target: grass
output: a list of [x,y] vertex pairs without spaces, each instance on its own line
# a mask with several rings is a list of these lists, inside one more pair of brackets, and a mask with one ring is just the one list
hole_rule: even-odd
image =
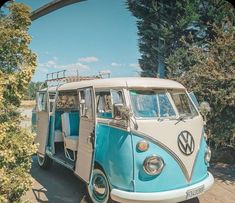
[[36,101],[34,100],[22,100],[21,103],[21,107],[32,107],[36,105]]

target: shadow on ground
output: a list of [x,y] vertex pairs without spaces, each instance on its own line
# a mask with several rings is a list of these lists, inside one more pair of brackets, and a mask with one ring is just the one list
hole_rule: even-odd
[[220,163],[216,164],[211,164],[210,171],[216,179],[228,185],[235,185],[235,165],[231,165]]
[[[86,185],[77,177],[73,173],[73,172],[58,164],[55,162],[50,170],[43,170],[38,166],[36,156],[34,156],[32,165],[31,174],[34,180],[34,183],[31,189],[24,198],[24,200],[29,200],[33,203],[41,203],[45,202],[56,203],[91,203],[86,193]],[[235,186],[235,165],[217,164],[211,164],[210,170],[218,181],[225,183],[230,190],[232,190],[231,187]],[[183,203],[198,203],[201,201],[197,198],[182,202]],[[207,202],[207,199],[215,196],[212,190],[212,194],[207,193],[205,197],[208,198],[203,202]],[[215,186],[215,191],[217,191],[216,188]],[[221,190],[221,188],[218,189]]]
[[90,203],[86,194],[86,188],[85,184],[74,175],[73,172],[58,164],[55,162],[50,170],[43,170],[38,166],[36,157],[33,157],[33,163],[31,171],[31,176],[35,179],[33,187],[32,187],[30,195],[26,195],[26,198],[33,202],[42,202],[63,203]]
[[194,198],[186,201],[180,202],[183,203],[199,203],[200,202],[198,198]]

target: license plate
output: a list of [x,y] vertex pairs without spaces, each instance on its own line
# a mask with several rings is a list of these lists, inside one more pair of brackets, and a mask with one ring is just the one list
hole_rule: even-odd
[[201,186],[196,188],[186,191],[186,199],[190,199],[195,197],[202,193],[204,190],[204,185]]

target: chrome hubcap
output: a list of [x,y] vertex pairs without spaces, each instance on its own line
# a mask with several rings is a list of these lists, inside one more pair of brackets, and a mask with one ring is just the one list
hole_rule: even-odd
[[44,157],[42,157],[38,155],[38,161],[40,165],[42,165],[44,161]]
[[106,198],[107,194],[107,184],[105,178],[99,174],[96,174],[93,178],[92,184],[94,196],[98,201],[104,200]]

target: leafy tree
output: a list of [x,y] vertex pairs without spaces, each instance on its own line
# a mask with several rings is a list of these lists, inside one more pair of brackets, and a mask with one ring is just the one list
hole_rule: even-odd
[[[214,23],[220,23],[226,16],[230,19],[234,19],[234,12],[230,3],[224,0],[195,0],[191,1],[185,0],[151,0],[147,1],[143,0],[127,0],[127,4],[128,8],[138,20],[137,21],[139,40],[139,49],[142,57],[139,59],[139,63],[142,70],[142,76],[159,76],[159,64],[165,64],[165,58],[167,58],[173,53],[175,49],[182,46],[180,40],[182,36],[186,36],[193,35],[198,44],[203,45],[207,39],[213,39],[216,35],[211,26]],[[165,71],[167,76],[169,69]]]
[[33,137],[27,130],[20,127],[20,116],[16,109],[20,106],[20,100],[21,100],[34,72],[36,65],[36,57],[29,48],[29,44],[31,39],[27,32],[31,22],[29,16],[29,8],[22,4],[16,3],[11,3],[9,6],[9,14],[5,16],[3,15],[0,16],[0,144],[0,202],[19,202],[21,197],[29,187],[31,183],[29,172],[31,165],[31,156],[35,151],[35,147],[33,144]]
[[27,89],[26,90],[24,98],[26,100],[35,100],[36,98],[36,93],[39,89],[43,83],[41,82],[32,82],[32,80],[29,84]]
[[212,32],[216,33],[216,37],[213,39],[208,39],[206,42],[206,46],[201,47],[194,43],[189,43],[182,39],[183,47],[177,49],[167,60],[167,67],[170,71],[168,76],[182,83],[191,90],[193,90],[201,101],[205,100],[209,102],[212,108],[211,114],[209,114],[207,126],[211,133],[219,139],[226,139],[231,136],[235,129],[235,50],[235,30],[232,21],[228,19],[220,22],[224,22],[219,25],[211,24]]

